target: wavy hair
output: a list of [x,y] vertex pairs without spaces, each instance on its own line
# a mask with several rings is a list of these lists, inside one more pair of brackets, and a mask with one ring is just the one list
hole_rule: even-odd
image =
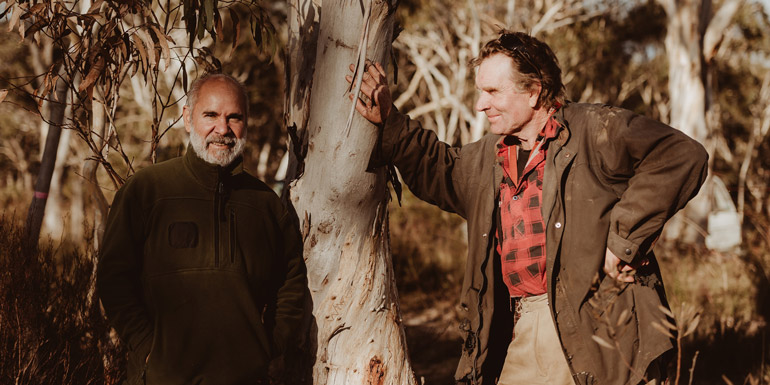
[[519,76],[512,75],[513,79],[521,90],[532,90],[535,85],[541,85],[541,90],[538,100],[538,105],[547,109],[556,108],[564,104],[565,90],[561,77],[561,71],[558,60],[549,46],[536,38],[522,32],[511,32],[507,30],[500,30],[499,37],[486,43],[477,57],[470,61],[471,67],[477,67],[486,59],[496,54],[503,54],[512,59],[515,71]]

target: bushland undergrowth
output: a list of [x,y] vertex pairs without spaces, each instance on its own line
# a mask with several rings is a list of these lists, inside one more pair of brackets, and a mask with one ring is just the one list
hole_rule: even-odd
[[[26,247],[22,241],[22,229],[9,217],[0,215],[0,384],[115,384],[123,373],[125,352],[111,333],[97,302],[90,294],[95,257],[87,239],[76,245],[67,246],[52,242],[38,248]],[[734,253],[714,253],[688,246],[656,248],[671,307],[677,319],[681,317],[676,310],[687,307],[701,315],[696,331],[682,339],[681,375],[680,384],[770,384],[770,350],[767,321],[770,317],[770,224],[765,218],[749,218],[741,250]],[[409,345],[416,373],[428,384],[451,383],[461,348],[455,312],[467,253],[465,223],[459,216],[442,212],[405,191],[402,207],[391,204],[391,244]]]
[[117,382],[123,370],[124,351],[110,335],[110,330],[92,290],[95,258],[92,251],[65,250],[64,246],[54,247],[52,241],[41,247],[25,244],[21,227],[10,218],[1,215],[0,220],[0,384],[28,384],[112,384]]
[[[655,249],[660,265],[669,301],[676,320],[672,334],[679,335],[679,328],[687,332],[697,316],[696,329],[679,340],[681,347],[680,368],[669,368],[674,382],[677,370],[680,375],[679,384],[720,385],[745,384],[770,384],[770,341],[767,322],[770,318],[770,224],[766,217],[747,217],[742,248],[731,253],[717,253],[690,245],[660,244]],[[433,352],[423,360],[422,354],[413,354],[412,359],[418,378],[424,375],[426,384],[441,384],[451,380],[461,349],[461,341],[456,332],[458,322],[449,301],[457,302],[467,254],[465,222],[459,216],[447,213],[418,199],[405,189],[402,207],[391,203],[391,241],[396,279],[405,315],[407,338],[411,351],[419,351],[428,340],[432,346],[441,346],[442,355]],[[411,319],[427,320],[418,327]],[[433,308],[442,309],[443,315],[428,311]],[[434,330],[427,330],[423,325],[429,325]],[[445,367],[439,369],[440,361]]]

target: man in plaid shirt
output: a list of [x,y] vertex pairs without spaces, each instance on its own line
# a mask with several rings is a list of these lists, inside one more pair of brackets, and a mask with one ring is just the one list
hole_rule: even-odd
[[476,86],[480,93],[475,108],[488,116],[490,134],[461,148],[449,146],[392,106],[386,74],[378,63],[364,70],[361,90],[367,98],[357,100],[357,111],[380,128],[382,135],[370,167],[395,163],[408,186],[419,197],[468,220],[468,259],[461,294],[461,328],[466,335],[455,379],[464,384],[619,384],[660,383],[666,380],[665,368],[674,344],[651,325],[666,317],[659,309],[668,307],[652,247],[666,221],[695,195],[706,177],[707,155],[702,145],[669,126],[616,107],[566,102],[558,61],[548,45],[525,33],[502,31],[499,37],[488,42],[471,65],[478,67]]

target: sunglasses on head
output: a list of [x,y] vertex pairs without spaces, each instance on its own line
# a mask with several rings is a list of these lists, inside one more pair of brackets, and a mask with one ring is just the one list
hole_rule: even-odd
[[542,79],[542,75],[538,66],[534,62],[524,46],[524,42],[516,35],[512,33],[504,33],[497,39],[501,46],[528,64],[535,73],[539,79]]

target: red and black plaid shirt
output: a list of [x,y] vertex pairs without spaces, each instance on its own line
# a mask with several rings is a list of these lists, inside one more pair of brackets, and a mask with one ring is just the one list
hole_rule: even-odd
[[[546,293],[545,255],[545,225],[541,214],[543,173],[545,164],[545,158],[548,141],[556,136],[559,123],[551,116],[538,139],[538,144],[531,150],[529,159],[517,159],[519,152],[516,137],[503,137],[498,144],[498,159],[503,169],[503,179],[500,186],[500,206],[499,229],[497,233],[497,250],[501,257],[503,279],[507,286],[511,297],[527,297]],[[517,162],[525,162],[524,170],[519,176]]]

